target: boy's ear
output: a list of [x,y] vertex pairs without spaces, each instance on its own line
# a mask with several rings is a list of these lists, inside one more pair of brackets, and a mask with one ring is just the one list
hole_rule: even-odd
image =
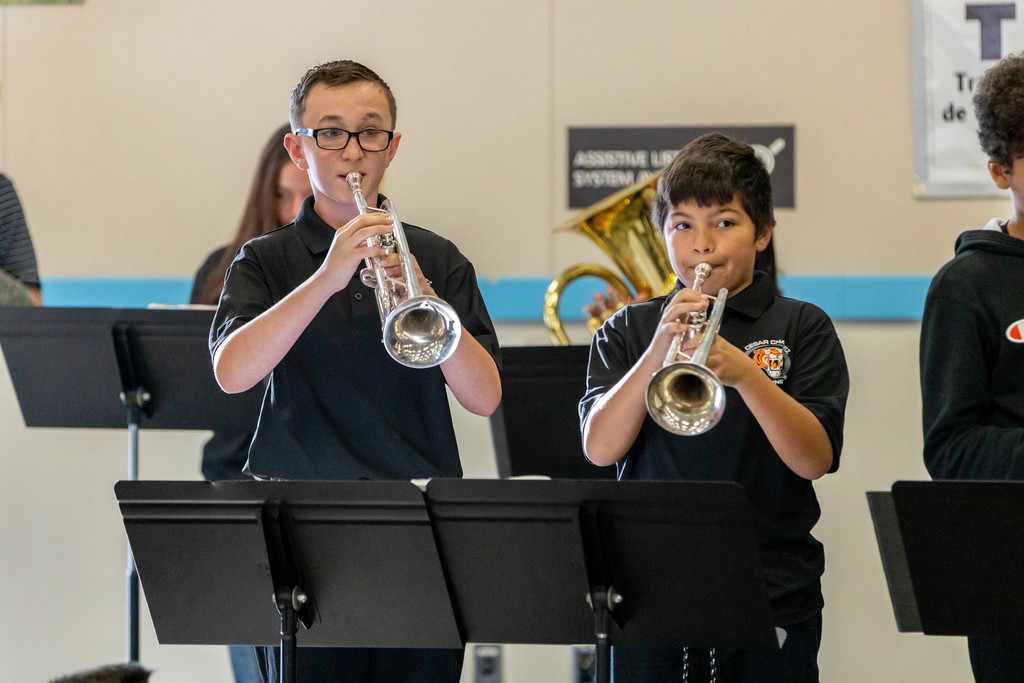
[[999,189],[1005,190],[1010,187],[1010,170],[994,161],[991,157],[988,161],[988,170],[994,182]]
[[299,169],[305,171],[309,170],[308,162],[306,161],[304,151],[298,137],[291,133],[285,134],[284,144],[289,156]]
[[396,153],[401,139],[401,132],[395,132],[388,150],[387,166],[391,166],[390,165]]
[[773,234],[773,226],[767,226],[762,230],[761,234],[756,237],[755,242],[755,247],[757,252],[761,252],[765,250],[770,242]]

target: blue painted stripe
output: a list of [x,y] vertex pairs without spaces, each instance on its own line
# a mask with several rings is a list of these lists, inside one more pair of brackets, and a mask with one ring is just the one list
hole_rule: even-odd
[[128,308],[144,308],[152,303],[175,305],[187,303],[191,294],[192,278],[42,278],[43,304],[49,306]]
[[[780,286],[786,296],[811,302],[819,306],[835,320],[917,320],[921,318],[925,295],[932,276],[900,275],[837,275],[833,276],[785,275],[780,277]],[[175,305],[187,303],[192,283],[191,278],[44,278],[43,283],[44,303],[49,306],[140,308],[155,303]],[[497,280],[481,280],[479,284],[492,318],[496,320],[540,322],[544,294],[550,280],[533,277],[510,277]],[[590,301],[594,292],[603,291],[605,284],[597,279],[581,278],[568,287],[563,296],[561,310],[564,320],[582,320],[582,307]]]

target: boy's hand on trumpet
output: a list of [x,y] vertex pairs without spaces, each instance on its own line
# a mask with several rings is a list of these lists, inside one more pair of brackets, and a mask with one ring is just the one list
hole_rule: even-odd
[[[664,359],[675,337],[680,334],[688,336],[691,327],[688,322],[692,314],[707,310],[710,302],[707,296],[687,288],[678,291],[664,309],[657,329],[649,347],[659,358]],[[696,346],[696,342],[691,339],[680,347],[681,355],[689,357]]]
[[[397,292],[399,303],[407,299],[407,290],[405,286],[400,254],[392,253],[383,257],[380,262],[387,274],[390,283]],[[423,275],[415,255],[410,255],[412,264],[421,290],[424,295],[436,297],[437,295],[432,288],[432,283]]]
[[752,373],[758,373],[763,374],[754,361],[744,352],[723,338],[719,335],[713,340],[705,366],[716,374],[723,385],[739,389],[744,382],[750,379]]
[[[704,365],[717,376],[723,385],[735,388],[739,390],[743,384],[752,378],[757,379],[763,372],[750,356],[719,335],[712,341],[708,356]],[[703,331],[682,342],[680,349],[680,360],[690,360],[704,336]]]
[[390,233],[392,229],[392,223],[389,215],[378,213],[369,213],[356,217],[337,230],[327,255],[318,272],[321,277],[331,285],[332,291],[339,291],[347,287],[353,276],[366,258],[376,258],[384,255],[385,251],[380,247],[369,246],[366,241],[373,237]]

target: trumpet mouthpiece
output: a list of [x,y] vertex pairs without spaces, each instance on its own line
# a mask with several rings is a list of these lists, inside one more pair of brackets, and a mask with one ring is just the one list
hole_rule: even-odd
[[354,171],[347,174],[346,181],[350,188],[354,191],[361,191],[361,177],[360,173]]

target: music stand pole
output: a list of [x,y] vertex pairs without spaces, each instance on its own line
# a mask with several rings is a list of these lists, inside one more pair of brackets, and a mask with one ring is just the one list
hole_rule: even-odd
[[[129,434],[129,451],[128,474],[129,480],[138,480],[139,454],[139,428],[143,409],[152,397],[140,384],[133,352],[133,346],[130,341],[130,328],[126,325],[120,324],[113,327],[113,339],[123,390],[120,395],[121,400],[126,409],[127,423]],[[126,652],[128,661],[137,662],[140,656],[139,633],[139,580],[137,570],[129,543],[127,549],[126,590]]]
[[[127,549],[126,590],[126,622],[128,626],[126,637],[126,650],[128,661],[137,662],[140,656],[139,635],[139,579],[130,544]],[[129,480],[138,480],[139,458],[139,419],[141,406],[138,401],[145,401],[148,397],[143,390],[121,395],[126,406],[128,415],[129,445],[128,476]]]
[[615,591],[614,587],[598,587],[586,596],[594,611],[595,627],[595,680],[599,683],[610,683],[611,675],[611,636],[612,622],[611,613],[615,606],[622,602],[622,596]]
[[280,629],[281,637],[281,654],[279,674],[282,683],[296,683],[296,638],[298,623],[297,611],[306,603],[307,597],[298,586],[290,590],[281,590],[276,593],[276,601],[281,617],[281,625]]

